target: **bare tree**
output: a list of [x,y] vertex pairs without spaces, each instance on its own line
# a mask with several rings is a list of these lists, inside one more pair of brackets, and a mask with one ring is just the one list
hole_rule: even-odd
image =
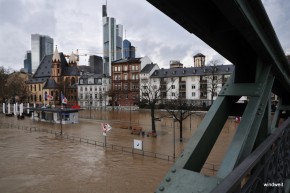
[[109,102],[112,106],[113,111],[115,108],[113,108],[117,105],[117,101],[119,96],[119,92],[114,90],[112,87],[108,92],[107,90],[106,97],[107,95],[110,99]]
[[183,122],[185,119],[193,114],[195,109],[195,106],[191,104],[189,100],[184,98],[185,97],[179,97],[176,99],[168,100],[165,104],[165,108],[171,118],[172,116],[175,121],[179,122],[180,140],[181,143],[183,140],[182,134],[183,132],[182,126],[183,128]]
[[8,71],[10,70],[3,67],[0,67],[0,83],[1,81],[0,88],[0,99],[1,97],[4,103],[4,100],[8,97],[7,94],[8,89],[7,84],[7,80],[9,76],[10,72]]
[[[140,102],[143,103],[147,104],[149,106],[150,110],[152,130],[152,134],[155,134],[156,136],[155,116],[155,109],[157,104],[161,102],[165,98],[167,93],[171,88],[171,86],[167,87],[168,84],[170,84],[170,82],[161,80],[160,85],[161,86],[159,86],[152,84],[151,84],[150,80],[141,80],[141,85],[140,89],[141,93],[140,98]],[[173,82],[175,81],[171,81],[171,85]]]
[[9,98],[16,99],[22,101],[26,100],[28,96],[28,87],[26,83],[25,83],[28,78],[27,74],[20,72],[14,72],[10,74],[9,74],[6,80],[6,84],[3,86],[5,87],[4,89],[6,97]]
[[217,67],[220,65],[220,61],[218,60],[211,60],[208,64],[207,66],[203,67],[203,69],[205,73],[205,75],[200,77],[200,89],[202,94],[202,91],[206,91],[205,92],[210,94],[211,106],[213,103],[214,97],[218,95],[217,94],[218,90],[222,87],[223,79],[223,78],[220,74],[220,69]]

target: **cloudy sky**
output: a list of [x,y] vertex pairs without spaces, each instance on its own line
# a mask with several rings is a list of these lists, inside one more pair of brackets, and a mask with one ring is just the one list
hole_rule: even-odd
[[[51,36],[54,40],[54,44],[58,46],[59,51],[68,54],[78,49],[81,54],[96,54],[102,57],[102,5],[106,3],[106,0],[59,0],[55,1],[47,0],[0,0],[0,66],[10,67],[16,70],[23,68],[23,63],[25,52],[31,49],[31,35],[36,33]],[[207,61],[214,59],[218,59],[227,63],[220,55],[195,36],[189,33],[145,0],[107,0],[108,10],[108,16],[116,18],[118,24],[122,24],[126,32],[126,37],[136,48],[136,57],[147,56],[161,67],[167,68],[170,60],[179,60],[186,66],[192,66],[192,56],[200,52],[207,56]],[[284,51],[290,52],[290,0],[262,0]],[[80,63],[87,66],[87,61],[84,57]]]

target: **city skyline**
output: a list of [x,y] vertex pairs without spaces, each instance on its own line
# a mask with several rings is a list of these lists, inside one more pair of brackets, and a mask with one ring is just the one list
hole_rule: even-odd
[[[106,4],[106,0],[100,1],[87,0],[86,3],[74,0],[64,0],[53,2],[42,0],[36,2],[31,0],[12,0],[10,1],[0,0],[0,6],[4,8],[0,15],[0,39],[2,43],[0,47],[0,66],[9,67],[19,71],[23,66],[23,62],[26,51],[31,49],[30,36],[35,33],[47,35],[54,39],[54,44],[58,46],[59,51],[69,54],[79,48],[79,53],[84,54],[94,54],[99,56],[103,56],[102,25],[102,5]],[[222,59],[226,64],[226,60],[206,44],[194,35],[189,33],[176,23],[146,1],[142,1],[124,0],[121,2],[117,0],[107,0],[108,16],[116,18],[117,22],[123,25],[126,35],[123,39],[128,39],[136,48],[136,57],[148,56],[152,61],[161,67],[168,68],[170,60],[178,60],[186,66],[194,65],[192,56],[200,52],[204,54],[208,61],[212,59]],[[289,31],[290,23],[290,2],[286,0],[262,0],[264,5],[284,51],[290,50],[290,35]],[[89,65],[86,63],[79,63],[82,65]]]

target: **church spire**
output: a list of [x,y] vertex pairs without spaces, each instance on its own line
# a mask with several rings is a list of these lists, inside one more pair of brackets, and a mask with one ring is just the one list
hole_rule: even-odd
[[69,58],[69,63],[72,64],[76,64],[77,62],[77,56],[72,52]]
[[60,56],[57,48],[57,44],[55,50],[55,51],[53,55],[52,61],[55,62],[60,62],[61,60],[60,61]]

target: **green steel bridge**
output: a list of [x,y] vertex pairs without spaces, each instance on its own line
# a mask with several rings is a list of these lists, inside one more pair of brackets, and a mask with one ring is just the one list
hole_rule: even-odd
[[[194,135],[190,140],[185,148],[155,191],[161,193],[210,193],[245,192],[261,193],[266,192],[289,192],[290,180],[290,120],[289,116],[290,110],[290,66],[261,1],[257,0],[202,0],[189,2],[172,0],[146,0],[180,25],[189,32],[194,34],[235,65],[235,70],[230,78],[221,91]],[[206,176],[200,173],[202,168],[218,137],[228,117],[228,116],[242,116],[241,121],[216,175],[212,176]],[[271,112],[271,93],[276,94],[279,98],[278,107],[272,116]],[[236,103],[241,96],[246,96],[250,99],[247,104]]]

